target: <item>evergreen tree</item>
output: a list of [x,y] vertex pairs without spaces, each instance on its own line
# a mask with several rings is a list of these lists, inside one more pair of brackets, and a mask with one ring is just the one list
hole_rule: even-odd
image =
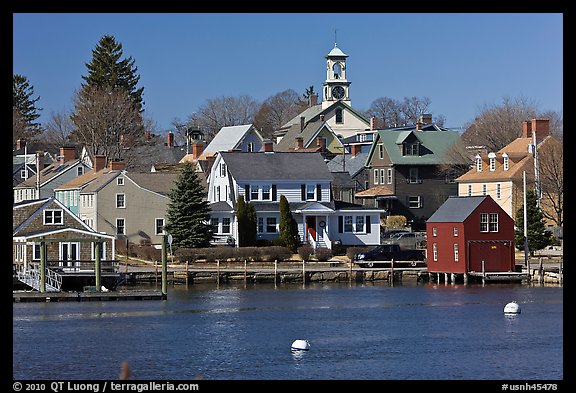
[[237,207],[236,211],[238,227],[238,246],[241,247],[254,246],[256,243],[256,214],[255,207],[251,204],[245,202],[244,197],[240,195],[237,201]]
[[198,247],[208,247],[213,236],[212,228],[209,222],[210,218],[210,208],[208,203],[204,198],[204,190],[202,185],[193,165],[188,162],[183,165],[182,170],[177,179],[174,187],[168,194],[170,200],[167,211],[167,223],[165,226],[165,231],[173,236],[173,244],[177,247],[187,248]]
[[96,47],[92,52],[93,56],[91,62],[85,64],[89,72],[87,76],[81,76],[87,83],[82,87],[89,86],[95,86],[114,89],[118,88],[125,89],[129,94],[137,109],[141,112],[143,104],[142,97],[144,88],[136,88],[140,78],[136,73],[138,69],[134,64],[135,62],[131,56],[125,59],[121,59],[123,55],[122,44],[116,41],[114,36],[106,35],[101,38]]
[[[545,230],[545,225],[543,215],[541,211],[537,206],[536,196],[535,191],[531,190],[526,192],[527,235],[528,239],[528,247],[532,256],[535,250],[539,250],[553,243],[553,236]],[[524,231],[524,205],[517,210],[516,217],[515,239],[516,247],[520,250],[524,250],[524,244],[525,240]]]
[[300,244],[300,238],[298,232],[298,228],[297,224],[292,215],[290,209],[287,199],[284,195],[281,195],[280,200],[280,233],[279,238],[281,244],[289,249],[293,252],[296,252],[298,247]]
[[20,126],[13,130],[14,139],[25,138],[31,138],[38,134],[42,131],[41,124],[34,121],[40,116],[39,112],[42,108],[37,107],[36,104],[40,97],[33,98],[34,92],[34,88],[33,87],[25,76],[18,74],[13,74],[13,114],[18,120],[14,122]]

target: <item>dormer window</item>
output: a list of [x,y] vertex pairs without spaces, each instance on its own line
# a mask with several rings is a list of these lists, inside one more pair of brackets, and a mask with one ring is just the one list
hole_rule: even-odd
[[407,156],[418,156],[419,154],[419,145],[418,141],[413,143],[405,143],[403,144],[404,150],[404,155]]
[[491,171],[495,171],[496,156],[495,153],[491,153],[488,155],[489,159],[489,170]]
[[509,169],[509,158],[507,154],[505,153],[502,155],[503,159],[503,163],[504,171],[508,171]]
[[477,172],[481,172],[482,170],[482,159],[480,155],[476,155],[475,158],[476,164],[476,168]]

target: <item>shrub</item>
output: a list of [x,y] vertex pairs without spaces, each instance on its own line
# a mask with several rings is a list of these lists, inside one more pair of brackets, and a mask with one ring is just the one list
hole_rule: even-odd
[[405,216],[397,215],[392,215],[387,217],[386,222],[386,228],[387,230],[394,229],[401,229],[405,227],[407,223],[407,220]]
[[321,262],[325,262],[329,260],[332,256],[332,252],[329,248],[317,247],[314,254],[317,260]]
[[289,260],[293,255],[292,251],[285,247],[279,246],[270,246],[272,247],[267,247],[261,250],[263,258],[263,260],[270,261],[282,261]]
[[311,245],[309,244],[305,244],[301,246],[297,248],[297,250],[299,257],[303,260],[309,260],[313,252],[313,249]]

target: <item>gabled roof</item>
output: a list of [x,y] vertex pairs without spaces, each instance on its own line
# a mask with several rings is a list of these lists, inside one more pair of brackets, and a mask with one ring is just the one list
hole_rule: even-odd
[[268,153],[262,152],[246,153],[220,152],[221,157],[227,165],[229,171],[237,181],[254,181],[263,180],[267,181],[271,180],[276,181],[303,181],[308,180],[331,181],[332,176],[321,154],[317,153],[281,152],[276,152]]
[[237,148],[248,132],[252,129],[261,141],[263,141],[262,137],[255,127],[251,123],[246,125],[242,125],[223,127],[220,130],[206,147],[200,157],[201,159],[213,155],[218,152],[227,151]]
[[[52,180],[56,178],[64,173],[80,164],[81,166],[81,159],[72,159],[74,160],[69,160],[63,163],[56,162],[48,166],[40,171],[40,185],[42,186]],[[14,188],[30,188],[36,186],[36,175],[25,180],[16,186]]]
[[140,187],[147,190],[163,195],[166,195],[174,188],[176,180],[180,173],[172,172],[167,173],[165,172],[155,172],[137,173],[131,172],[129,173],[125,173],[125,177],[131,180]]
[[306,123],[315,121],[320,119],[320,115],[325,115],[330,112],[335,110],[338,106],[349,111],[355,116],[365,123],[368,127],[370,124],[370,120],[360,112],[355,109],[349,105],[342,101],[336,101],[324,109],[322,109],[322,103],[310,107],[305,110],[293,118],[281,127],[281,129],[287,128],[294,124],[300,126],[300,118],[304,117]]
[[437,209],[427,221],[428,222],[464,222],[482,202],[488,198],[492,198],[488,195],[483,196],[464,196],[466,197],[451,196]]
[[[456,162],[456,158],[448,154],[450,148],[461,138],[457,131],[453,131],[443,128],[439,130],[434,127],[426,131],[416,131],[415,126],[411,129],[406,129],[406,127],[379,130],[373,143],[369,154],[366,161],[366,165],[369,165],[371,158],[375,151],[378,144],[382,142],[392,164],[397,165],[425,165],[448,164],[465,164],[468,162]],[[407,155],[403,157],[401,143],[411,136],[415,137],[421,143],[421,155],[417,156]]]
[[321,122],[318,117],[317,120],[307,123],[304,129],[300,132],[300,124],[295,124],[290,127],[288,131],[280,141],[276,144],[275,151],[285,151],[292,150],[294,147],[296,137],[302,137],[304,149],[316,149],[316,145],[312,145],[316,136],[323,130],[327,130],[334,138],[338,140],[337,136],[331,128],[326,122]]
[[331,172],[339,172],[345,170],[349,173],[352,178],[365,168],[365,163],[368,156],[367,152],[362,153],[358,153],[354,156],[348,153],[344,155],[340,154],[337,155],[331,160],[327,163],[328,167]]
[[[25,230],[29,224],[45,210],[49,208],[57,208],[63,210],[64,214],[75,223],[77,228],[84,231],[99,234],[92,229],[54,197],[53,197],[18,203],[13,205],[13,237],[25,235],[45,233],[51,233],[61,230],[66,227],[59,226],[55,226],[45,230],[38,230],[36,229],[32,232],[26,232]],[[26,217],[16,213],[17,209],[27,213]]]
[[106,167],[96,172],[93,169],[69,181],[54,189],[54,191],[82,188],[100,176],[111,171],[110,167]]

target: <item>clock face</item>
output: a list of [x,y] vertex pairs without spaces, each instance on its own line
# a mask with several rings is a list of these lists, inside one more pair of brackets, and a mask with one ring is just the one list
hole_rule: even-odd
[[343,87],[341,86],[337,86],[332,89],[332,95],[337,99],[342,99],[344,96],[345,92]]

